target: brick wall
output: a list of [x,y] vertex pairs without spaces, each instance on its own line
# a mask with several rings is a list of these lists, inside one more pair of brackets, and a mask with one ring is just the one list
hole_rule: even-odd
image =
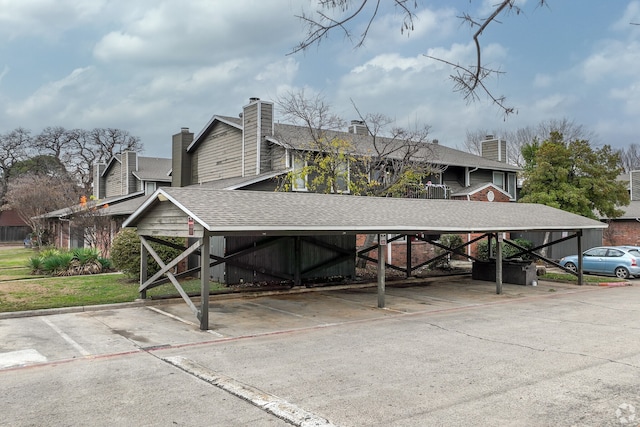
[[603,231],[603,245],[610,245],[614,246],[619,245],[636,245],[640,246],[640,222],[633,220],[617,220],[609,222],[609,228]]

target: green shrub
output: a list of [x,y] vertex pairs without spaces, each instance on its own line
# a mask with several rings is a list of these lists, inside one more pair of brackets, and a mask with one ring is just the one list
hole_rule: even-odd
[[[440,236],[439,243],[450,248],[457,247],[463,244],[463,241],[461,236],[457,234],[445,234]],[[439,259],[433,266],[435,268],[441,268],[446,269],[450,268],[451,253],[448,255]],[[440,248],[436,246],[435,252],[436,256],[441,255],[445,253],[445,249]],[[456,254],[464,254],[463,249],[459,249],[453,253]]]
[[96,249],[90,248],[80,248],[69,251],[50,248],[41,251],[40,256],[29,258],[28,265],[33,274],[43,274],[65,276],[91,274],[95,274],[112,269],[110,261],[99,257],[99,253]]
[[41,274],[43,266],[42,265],[42,258],[38,256],[33,256],[35,257],[30,257],[28,261],[28,266],[31,270],[32,275],[33,274]]
[[81,265],[84,265],[91,262],[97,262],[99,257],[99,253],[97,249],[93,248],[77,248],[72,250],[73,257],[79,261]]
[[[477,243],[477,258],[486,262],[489,258],[488,244],[487,240],[483,240]],[[505,243],[503,246],[503,259],[508,259],[521,252],[519,249]],[[532,242],[528,240],[519,238],[512,241],[525,249],[531,249],[533,246]],[[492,252],[495,256],[497,246],[496,239],[492,239]],[[532,256],[525,254],[520,257],[521,259],[528,261],[532,260]]]
[[67,252],[63,252],[56,255],[52,255],[42,259],[42,270],[46,273],[50,275],[70,275],[69,270],[72,262],[74,258],[72,253]]
[[[124,228],[114,238],[111,248],[111,259],[115,268],[123,273],[130,278],[138,278],[140,274],[140,240],[135,230],[130,228]],[[181,254],[183,250],[176,249],[153,242],[152,241],[151,246],[166,265],[168,263]],[[147,264],[147,271],[149,277],[159,271],[160,267],[150,255]],[[166,237],[161,239],[163,240],[184,247],[186,243],[184,238],[176,238]]]

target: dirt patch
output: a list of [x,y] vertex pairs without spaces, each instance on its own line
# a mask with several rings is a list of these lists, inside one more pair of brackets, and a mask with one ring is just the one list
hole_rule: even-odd
[[15,302],[20,301],[24,298],[22,296],[26,294],[44,293],[49,291],[49,289],[37,283],[24,281],[12,281],[10,282],[4,282],[0,283],[0,294],[3,295],[3,299],[8,302]]

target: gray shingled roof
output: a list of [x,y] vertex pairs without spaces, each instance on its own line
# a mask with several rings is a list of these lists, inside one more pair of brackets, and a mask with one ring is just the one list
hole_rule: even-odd
[[[90,208],[96,205],[102,206],[109,205],[109,207],[100,210],[101,213],[107,213],[109,209],[120,204],[125,203],[133,199],[138,200],[136,206],[125,213],[128,215],[134,212],[142,203],[145,199],[144,198],[140,199],[144,194],[143,190],[138,192],[132,193],[125,195],[114,196],[98,200],[99,201],[89,201],[88,204]],[[39,217],[46,218],[58,218],[73,215],[87,208],[83,207],[79,204],[46,213]]]
[[194,184],[190,186],[186,188],[196,187],[200,186],[211,189],[224,190],[236,190],[241,189],[247,186],[271,179],[288,172],[288,170],[282,170],[278,171],[273,171],[257,175],[230,178],[208,181],[201,184]]
[[[457,166],[507,171],[520,171],[519,167],[502,162],[492,160],[476,155],[439,144],[429,143],[424,143],[424,148],[417,153],[415,157],[429,159],[430,163],[447,166]],[[314,150],[313,145],[308,144],[311,140],[308,128],[294,125],[276,123],[274,126],[275,140],[289,148],[300,150]],[[373,138],[369,136],[337,131],[326,131],[327,139],[340,138],[350,141],[354,148],[354,154],[364,156],[376,153],[373,143]],[[377,138],[381,143],[393,141],[388,138]],[[394,153],[388,157],[393,158]],[[396,155],[401,157],[401,152]]]
[[138,157],[138,170],[133,172],[133,173],[139,180],[150,181],[171,182],[171,178],[168,174],[172,167],[172,160],[169,158],[145,157]]
[[607,228],[604,223],[543,205],[518,203],[497,203],[464,201],[366,197],[339,195],[217,190],[200,187],[183,188],[161,188],[127,219],[124,226],[133,226],[160,202],[160,198],[166,198],[212,233],[222,235],[238,234],[251,235],[286,235],[358,233],[408,233],[429,232],[440,233],[548,230],[569,230]]

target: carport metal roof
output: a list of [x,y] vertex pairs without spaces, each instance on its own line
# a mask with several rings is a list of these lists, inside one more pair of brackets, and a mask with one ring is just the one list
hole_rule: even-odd
[[[367,197],[305,193],[217,190],[194,186],[179,188],[160,188],[125,221],[124,226],[137,226],[159,204],[168,201],[213,235],[265,235],[355,234],[400,233],[408,234],[430,232],[437,233],[498,232],[521,231],[565,231],[607,228],[605,223],[540,204],[478,202],[472,201]],[[184,236],[189,236],[185,221]]]
[[[147,288],[162,275],[167,276],[199,319],[201,329],[208,329],[209,266],[211,257],[209,252],[210,236],[287,236],[357,234],[391,234],[496,233],[518,231],[575,231],[578,238],[578,253],[581,253],[580,236],[585,229],[606,229],[605,223],[543,205],[533,204],[367,197],[305,193],[218,190],[199,186],[178,188],[160,188],[127,219],[123,226],[136,226],[142,242],[141,282],[140,291],[143,299]],[[201,309],[196,308],[171,271],[179,262],[199,250],[200,255]],[[177,258],[165,265],[144,236],[173,236],[197,238],[197,242],[193,244]],[[384,307],[384,279],[385,255],[383,249],[387,242],[383,237],[378,245],[378,307]],[[497,294],[502,290],[502,256],[499,244],[496,259],[496,278]],[[146,259],[150,253],[162,269],[147,280]],[[579,282],[581,283],[581,264]]]

